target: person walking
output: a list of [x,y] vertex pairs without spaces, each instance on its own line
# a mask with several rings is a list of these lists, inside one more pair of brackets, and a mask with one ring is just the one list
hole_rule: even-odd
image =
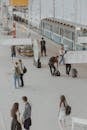
[[23,114],[22,123],[23,121],[23,126],[25,129],[26,130],[30,130],[31,122],[31,106],[29,102],[28,101],[27,97],[25,96],[23,96],[22,99],[25,105],[25,108]]
[[19,59],[19,63],[20,75],[20,79],[21,83],[20,87],[23,87],[24,85],[23,74],[24,76],[23,69],[24,71],[24,66],[21,59]]
[[[60,56],[53,57],[55,56],[51,57],[49,60],[49,63],[48,64],[50,69],[51,75],[54,75],[56,70],[55,63],[56,63],[58,69],[58,57]],[[54,71],[53,72],[53,70],[54,70]]]
[[59,108],[59,113],[58,114],[59,118],[58,116],[59,120],[59,125],[61,130],[64,130],[65,128],[65,120],[66,116],[65,112],[66,114],[66,109],[67,103],[66,99],[64,95],[61,95],[60,99]]
[[[18,63],[19,62],[15,62],[14,71],[14,84],[15,88],[16,88],[20,87],[20,81],[19,83],[20,73],[21,73],[20,70]],[[19,87],[17,87],[17,86],[18,86]]]
[[42,40],[40,41],[41,47],[41,56],[43,56],[43,52],[46,57],[46,42],[42,36]]

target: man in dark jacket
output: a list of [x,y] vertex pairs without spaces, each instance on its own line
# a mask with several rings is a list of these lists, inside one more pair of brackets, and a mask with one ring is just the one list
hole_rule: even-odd
[[46,57],[46,42],[42,36],[42,40],[40,41],[41,47],[41,54],[43,57],[43,52]]

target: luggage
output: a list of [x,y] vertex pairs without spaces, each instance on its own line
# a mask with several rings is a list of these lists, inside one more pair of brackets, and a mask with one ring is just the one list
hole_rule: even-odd
[[54,75],[56,76],[60,76],[60,72],[61,71],[57,70]]
[[76,78],[78,73],[77,69],[73,68],[72,71],[72,77],[75,78]]

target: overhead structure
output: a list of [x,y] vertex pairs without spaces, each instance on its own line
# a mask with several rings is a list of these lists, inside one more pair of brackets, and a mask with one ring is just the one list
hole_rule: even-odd
[[12,6],[20,7],[23,6],[28,6],[29,2],[28,0],[9,0],[9,4]]

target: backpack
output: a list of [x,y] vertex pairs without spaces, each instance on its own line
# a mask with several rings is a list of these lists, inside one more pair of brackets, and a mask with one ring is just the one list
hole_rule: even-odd
[[60,76],[60,72],[61,71],[57,70],[54,75],[56,76]]
[[23,71],[24,75],[27,71],[27,69],[24,65]]
[[65,113],[66,115],[70,115],[71,113],[71,106],[67,105],[66,108]]

